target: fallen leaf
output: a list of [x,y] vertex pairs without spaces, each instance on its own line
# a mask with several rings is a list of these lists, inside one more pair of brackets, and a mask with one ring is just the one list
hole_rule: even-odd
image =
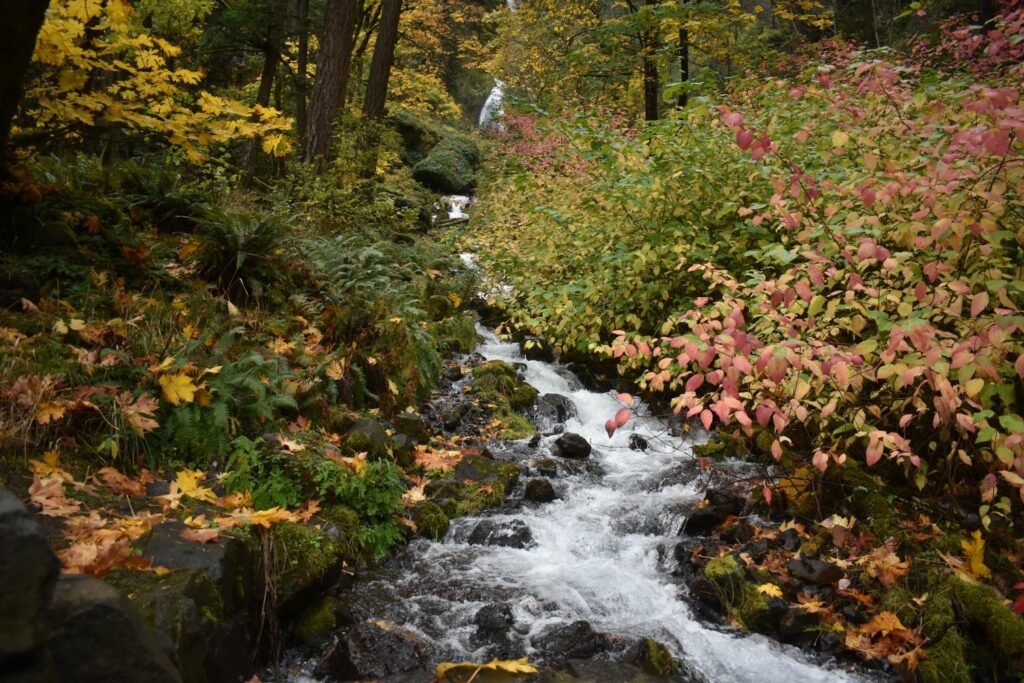
[[219,539],[220,531],[217,529],[208,529],[187,529],[182,531],[180,535],[183,539],[204,544],[214,542]]
[[162,375],[159,380],[162,392],[162,398],[173,405],[178,405],[181,403],[193,403],[197,388],[193,383],[190,377],[183,373],[177,373],[172,375],[168,374]]

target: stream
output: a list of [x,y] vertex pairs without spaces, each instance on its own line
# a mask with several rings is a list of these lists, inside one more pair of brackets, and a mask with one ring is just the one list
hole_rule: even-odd
[[[603,422],[621,406],[613,394],[589,391],[563,365],[522,358],[518,345],[500,341],[492,331],[479,327],[479,355],[516,364],[522,377],[542,393],[566,396],[571,404],[562,425],[538,420],[545,437],[532,447],[525,440],[491,446],[495,458],[516,460],[535,477],[538,459],[546,458],[561,429],[584,436],[595,449],[584,467],[562,460],[553,482],[559,498],[547,504],[523,502],[520,483],[503,509],[452,521],[450,532],[437,543],[418,538],[383,565],[360,576],[346,598],[348,611],[355,621],[386,621],[411,631],[426,644],[431,668],[440,661],[482,661],[526,656],[543,662],[547,629],[586,619],[596,631],[627,641],[646,636],[662,642],[689,668],[687,680],[728,683],[740,682],[779,683],[870,680],[866,675],[816,663],[805,652],[763,637],[705,625],[695,618],[678,579],[671,574],[676,565],[672,555],[687,508],[701,499],[692,471],[691,441],[670,435],[662,419],[636,417],[609,438]],[[516,527],[527,526],[533,541],[524,548],[468,544],[469,535],[483,519]],[[500,645],[480,639],[474,619],[481,608],[498,603],[510,609],[513,624]],[[647,451],[631,450],[630,438],[636,433],[648,441]],[[290,681],[317,680],[292,670]],[[450,391],[462,392],[462,379]],[[742,462],[727,465],[741,470]]]

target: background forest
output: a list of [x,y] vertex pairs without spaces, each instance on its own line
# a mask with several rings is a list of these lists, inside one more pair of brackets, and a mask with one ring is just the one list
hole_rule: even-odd
[[[1024,6],[1020,1],[768,0],[10,0],[0,39],[0,481],[43,516],[65,572],[102,576],[146,569],[138,541],[163,519],[179,521],[201,544],[236,532],[252,533],[263,552],[322,517],[343,530],[337,556],[368,565],[414,534],[443,537],[451,514],[428,502],[428,486],[487,439],[528,437],[535,431],[521,413],[535,397],[501,374],[472,388],[491,412],[478,442],[462,442],[447,429],[428,437],[419,416],[456,354],[474,351],[480,314],[510,337],[574,363],[621,392],[624,414],[607,416],[609,437],[629,419],[634,394],[683,429],[715,437],[698,451],[702,468],[737,454],[757,464],[759,474],[743,482],[746,509],[800,536],[790,555],[738,565],[742,532],[692,551],[697,570],[715,585],[717,609],[736,627],[777,634],[771,599],[813,615],[814,641],[915,680],[1016,680],[1024,653],[1021,505],[1024,500],[1024,141]],[[847,572],[826,594],[807,594],[784,565],[794,554]],[[457,515],[502,503],[514,481],[472,487]],[[477,195],[471,223],[447,209],[448,195]],[[476,252],[487,280],[510,285],[481,294],[481,274],[456,254]],[[748,523],[726,514],[715,525],[728,530]],[[146,499],[150,517],[139,522],[133,498]]]

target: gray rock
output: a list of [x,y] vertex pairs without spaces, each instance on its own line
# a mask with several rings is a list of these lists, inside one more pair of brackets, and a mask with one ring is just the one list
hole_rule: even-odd
[[477,627],[477,635],[482,639],[494,641],[504,641],[515,620],[510,606],[504,603],[493,603],[484,606],[474,615],[474,623]]
[[562,624],[554,626],[542,633],[538,640],[538,649],[542,651],[550,661],[562,661],[568,659],[586,659],[605,651],[609,645],[607,637],[594,631],[590,623],[584,620],[580,620],[569,624]]
[[451,431],[456,429],[461,423],[469,409],[469,405],[465,403],[457,403],[444,410],[440,417],[445,429]]
[[338,641],[325,656],[320,665],[319,673],[338,680],[373,679],[422,669],[426,661],[423,642],[410,632],[393,624],[378,621],[360,623],[350,629],[346,636]]
[[405,435],[413,439],[416,443],[425,444],[429,441],[430,434],[426,424],[420,415],[413,413],[403,412],[391,419],[397,433],[401,435]]
[[819,586],[830,586],[845,576],[843,570],[836,565],[819,560],[807,558],[795,558],[786,563],[787,568],[792,575],[799,580]]
[[629,442],[629,449],[635,450],[646,451],[649,447],[648,440],[639,434],[634,433],[630,435]]
[[33,517],[13,494],[5,490],[0,490],[0,669],[9,656],[27,652],[35,648],[40,642],[39,619],[51,598],[60,570],[60,565],[46,538]]
[[350,453],[366,452],[369,460],[378,460],[387,458],[389,450],[389,440],[384,426],[379,421],[367,419],[356,422],[345,434],[342,441],[343,448]]
[[536,462],[535,465],[537,472],[546,477],[556,477],[558,474],[558,463],[553,459],[547,457]]
[[471,533],[467,542],[473,545],[486,545],[516,548],[524,548],[533,542],[532,533],[527,525],[519,519],[502,522],[490,519],[485,519],[478,523]]
[[92,577],[83,575],[66,575],[59,578],[46,619],[49,630],[48,644],[57,680],[83,683],[181,683],[182,679],[142,620],[132,604],[114,588]]
[[546,503],[555,500],[557,496],[553,486],[549,480],[545,478],[538,478],[527,481],[525,488],[525,499],[540,503]]
[[566,432],[558,437],[555,442],[554,454],[562,457],[571,458],[588,458],[592,451],[592,447],[586,439],[579,435],[571,432]]
[[576,406],[569,398],[560,394],[552,393],[546,393],[539,397],[535,406],[534,410],[539,417],[546,418],[553,422],[562,423],[577,415]]

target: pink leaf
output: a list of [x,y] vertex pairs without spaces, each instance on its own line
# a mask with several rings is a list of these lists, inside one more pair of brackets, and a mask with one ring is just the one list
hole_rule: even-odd
[[621,427],[627,423],[630,418],[632,414],[632,410],[624,408],[617,411],[613,421],[616,427]]
[[605,422],[605,429],[609,437],[613,436],[617,428],[615,421],[610,419]]
[[981,292],[973,297],[971,301],[971,317],[975,318],[983,312],[989,303],[989,296],[987,292]]
[[872,437],[866,450],[866,461],[868,466],[872,466],[878,462],[882,455],[883,451],[883,445],[880,439],[876,437]]
[[704,375],[699,374],[695,374],[688,379],[685,385],[685,392],[693,392],[703,385],[705,379]]
[[762,494],[767,505],[771,505],[772,497],[772,491],[770,487],[765,483],[762,488]]
[[750,147],[753,141],[753,135],[749,130],[743,129],[737,132],[736,137],[736,142],[740,149],[746,150]]
[[633,397],[627,393],[616,393],[616,399],[621,402],[627,405],[632,405],[633,401]]
[[828,453],[820,449],[815,451],[812,461],[813,465],[821,472],[825,472],[827,468],[829,458]]
[[[738,356],[733,357],[733,365],[744,374],[751,374],[753,369],[749,360],[744,356]],[[1024,358],[1023,354],[1021,358]]]
[[700,419],[702,424],[706,430],[710,430],[711,426],[713,422],[714,416],[712,412],[708,410],[704,410],[701,412]]
[[776,461],[780,460],[783,454],[783,449],[781,444],[779,440],[774,440],[771,446],[771,453],[773,457]]

